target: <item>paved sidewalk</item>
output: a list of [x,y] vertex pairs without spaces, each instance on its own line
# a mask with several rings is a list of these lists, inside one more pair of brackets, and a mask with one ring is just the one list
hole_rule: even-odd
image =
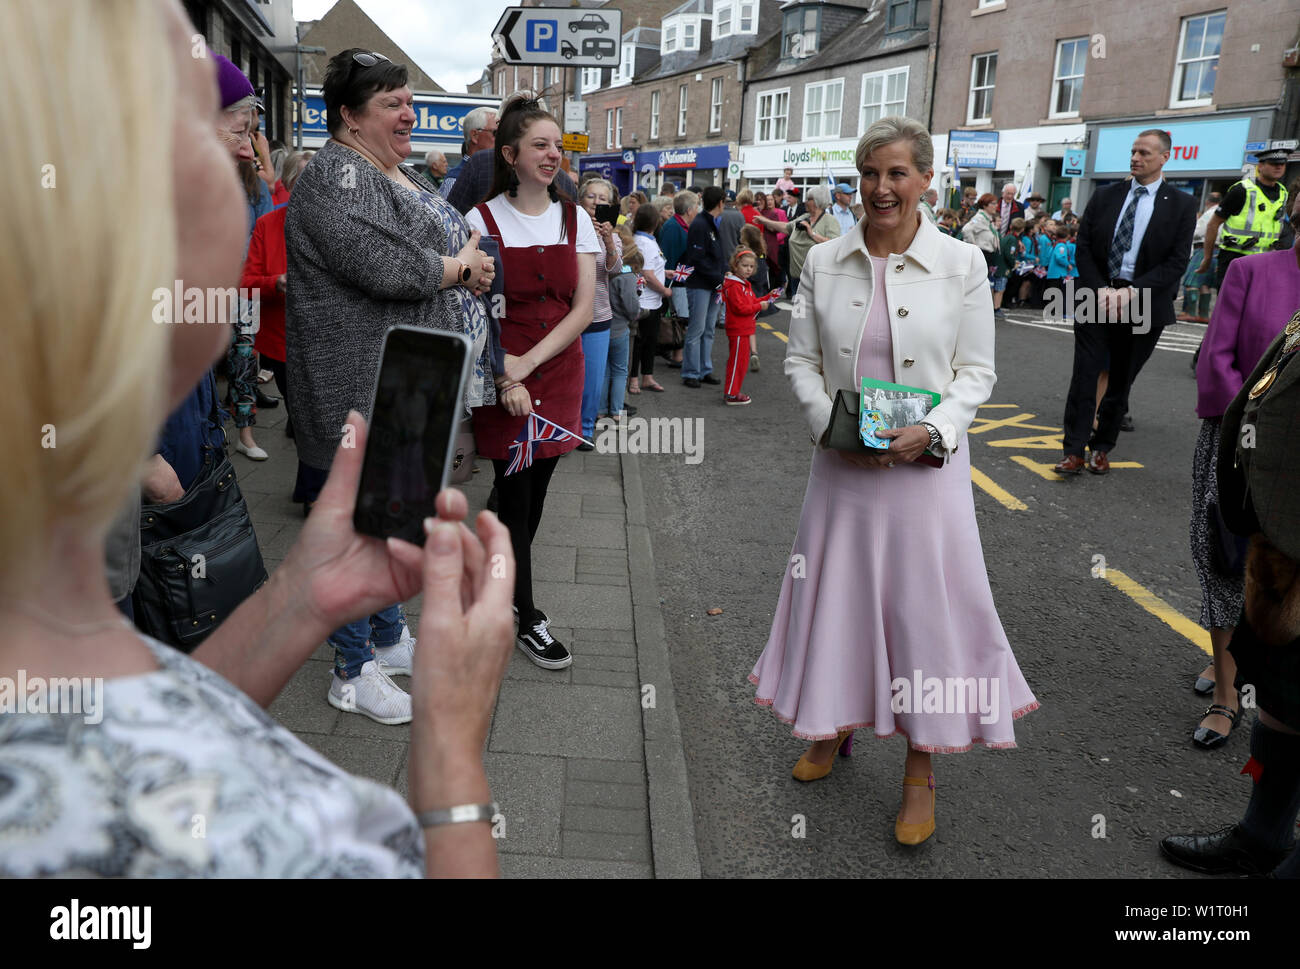
[[[498,843],[503,875],[545,877],[700,877],[699,858],[637,457],[574,452],[562,458],[550,486],[545,516],[533,549],[536,602],[549,615],[555,635],[570,648],[575,662],[562,672],[539,669],[516,648],[503,682],[488,741],[486,765],[492,791],[505,818],[505,834]],[[309,744],[348,771],[388,783],[406,795],[409,726],[382,726],[363,716],[334,710],[327,702],[333,651],[323,643],[270,708],[272,714]],[[293,443],[284,436],[284,406],[258,414],[257,441],[272,457],[258,464],[232,450],[232,458],[255,525],[268,570],[277,567],[303,526],[301,507],[290,502],[297,463]],[[490,462],[480,460],[472,482],[465,489],[473,514],[484,506],[494,476]],[[419,598],[405,604],[412,631],[418,636]],[[233,447],[235,428],[226,426]]]

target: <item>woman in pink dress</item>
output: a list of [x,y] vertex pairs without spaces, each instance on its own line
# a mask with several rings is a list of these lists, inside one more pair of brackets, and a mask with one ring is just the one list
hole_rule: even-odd
[[[793,314],[786,368],[816,446],[800,522],[767,645],[750,676],[759,705],[767,705],[801,737],[815,741],[794,768],[794,777],[805,782],[829,775],[836,750],[847,757],[855,727],[872,727],[879,738],[901,733],[908,739],[902,803],[894,831],[901,844],[920,844],[935,831],[932,754],[1015,746],[1013,721],[1039,706],[1016,663],[993,604],[975,518],[966,431],[993,386],[994,325],[984,258],[977,248],[941,234],[916,207],[932,178],[933,146],[922,124],[889,116],[871,125],[856,148],[866,214],[853,231],[809,250],[798,298],[804,311]],[[864,376],[941,392],[941,400],[918,424],[881,432],[891,443],[880,452],[830,450],[823,446],[837,390],[855,390]],[[927,449],[945,459],[941,468],[915,462]]]

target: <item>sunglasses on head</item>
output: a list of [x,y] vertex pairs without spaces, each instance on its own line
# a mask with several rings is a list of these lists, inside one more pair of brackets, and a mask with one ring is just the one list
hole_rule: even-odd
[[354,62],[368,68],[376,65],[381,61],[390,62],[389,58],[378,52],[356,52],[351,56]]

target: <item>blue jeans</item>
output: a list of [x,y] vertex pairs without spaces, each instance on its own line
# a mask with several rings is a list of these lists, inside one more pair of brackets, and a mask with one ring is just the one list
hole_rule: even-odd
[[400,639],[405,620],[401,605],[395,604],[372,615],[339,628],[329,636],[328,641],[335,649],[335,674],[344,680],[358,676],[364,663],[375,659],[374,647],[389,647],[395,645]]
[[604,385],[601,392],[598,407],[600,412],[616,415],[623,410],[628,382],[629,358],[631,343],[631,331],[625,330],[622,335],[610,339]]
[[609,329],[595,333],[583,333],[581,338],[585,364],[584,382],[581,403],[581,432],[584,437],[590,438],[594,432],[597,409],[604,383],[606,364],[609,352]]
[[683,379],[699,379],[712,373],[712,343],[721,304],[716,300],[714,291],[702,289],[687,289],[689,310],[689,320],[684,339],[683,362],[681,373]]
[[687,295],[688,291],[684,286],[678,285],[674,285],[671,289],[671,301],[674,314],[678,317],[684,320],[689,316],[689,307]]

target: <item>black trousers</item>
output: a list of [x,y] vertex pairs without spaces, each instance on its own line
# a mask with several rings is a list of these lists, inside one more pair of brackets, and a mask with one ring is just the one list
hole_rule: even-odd
[[531,559],[531,544],[540,524],[550,479],[558,462],[558,457],[535,459],[530,467],[510,475],[505,474],[509,461],[494,459],[495,480],[494,485],[497,495],[497,515],[509,531],[516,564],[514,603],[519,612],[521,627],[534,621],[537,612],[533,599]]
[[1217,253],[1215,267],[1215,286],[1216,290],[1221,290],[1228,266],[1236,259],[1242,257],[1245,253],[1218,248]]
[[663,311],[662,307],[647,311],[639,320],[637,334],[633,341],[629,365],[629,379],[644,375],[653,375],[655,358],[658,351],[658,340]]
[[[1132,325],[1111,323],[1080,323],[1076,321],[1072,378],[1065,408],[1063,426],[1063,450],[1065,454],[1083,457],[1085,443],[1091,450],[1109,452],[1116,446],[1122,420],[1127,411],[1130,390],[1139,372],[1154,350],[1164,323],[1153,323],[1146,334],[1135,333]],[[1099,373],[1109,369],[1108,386],[1098,411],[1096,404],[1096,389]],[[1091,430],[1095,413],[1098,429]]]
[[287,378],[287,369],[285,361],[278,361],[262,354],[261,363],[264,368],[272,372],[275,384],[283,400],[286,412],[286,434],[292,434],[292,416],[289,410],[289,402]]

